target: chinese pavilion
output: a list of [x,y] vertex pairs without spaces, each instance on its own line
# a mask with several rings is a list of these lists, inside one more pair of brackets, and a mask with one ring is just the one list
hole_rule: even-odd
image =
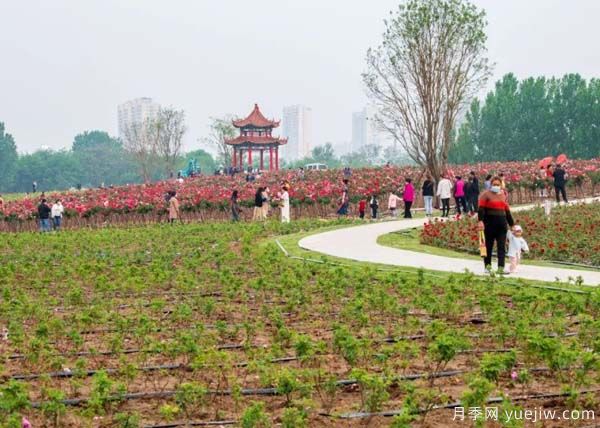
[[270,120],[264,117],[256,103],[254,109],[246,118],[232,121],[233,126],[240,129],[240,135],[232,139],[226,139],[225,143],[233,147],[232,166],[243,169],[244,165],[243,160],[244,152],[247,152],[247,161],[250,168],[253,164],[252,157],[253,151],[258,151],[260,158],[260,169],[264,171],[264,153],[267,149],[269,153],[269,170],[279,170],[279,146],[287,143],[287,139],[278,137],[272,135],[273,128],[277,128],[281,122]]

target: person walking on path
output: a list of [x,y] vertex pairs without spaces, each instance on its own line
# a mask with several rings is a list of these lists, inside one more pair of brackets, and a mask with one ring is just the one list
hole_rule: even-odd
[[55,231],[59,231],[61,227],[64,210],[64,208],[61,202],[61,200],[56,200],[51,209],[51,214],[53,222],[53,226]]
[[239,221],[240,209],[238,197],[238,190],[233,190],[230,198],[231,212],[231,217],[233,222],[237,222]]
[[349,182],[348,178],[343,180],[343,185],[341,198],[339,207],[336,213],[340,216],[345,216],[348,214],[349,200],[349,188],[348,184]]
[[448,217],[450,209],[450,199],[452,195],[452,185],[451,181],[447,177],[445,173],[440,181],[439,181],[437,189],[437,196],[440,198],[442,207],[442,217]]
[[282,191],[280,195],[281,205],[281,219],[282,223],[290,223],[291,219],[290,218],[290,203],[288,189],[288,185],[282,185]]
[[508,204],[506,200],[506,196],[501,187],[501,179],[498,177],[494,177],[491,182],[492,185],[490,189],[483,192],[479,200],[478,218],[479,222],[478,227],[480,231],[484,231],[486,251],[486,255],[483,259],[486,272],[491,272],[491,264],[493,247],[495,241],[497,243],[498,263],[498,274],[507,274],[504,269],[505,265],[506,241],[508,227],[514,226],[514,221]]
[[464,211],[466,214],[467,210],[465,195],[465,182],[463,181],[461,176],[456,176],[455,179],[456,179],[454,189],[454,194],[456,205],[456,210],[458,215],[461,215]]
[[468,184],[468,194],[466,194],[467,206],[470,215],[474,215],[478,210],[478,201],[480,192],[478,179],[474,171],[471,171],[469,175]]
[[412,218],[411,208],[414,200],[414,187],[412,183],[412,178],[405,178],[405,185],[403,193],[404,211],[404,218]]
[[400,199],[395,193],[396,192],[392,191],[391,192],[388,199],[388,208],[390,212],[390,214],[392,218],[396,218],[397,216],[397,209],[398,203]]
[[38,186],[37,181],[33,181],[32,184],[32,193],[36,193],[37,189]]
[[176,196],[176,191],[171,191],[170,194],[171,196],[169,200],[169,209],[168,207],[169,215],[169,222],[172,224],[178,219],[180,218],[180,209],[179,202]]
[[510,273],[515,273],[520,263],[522,252],[529,252],[529,248],[527,243],[523,236],[523,231],[520,225],[515,225],[512,231],[507,232],[508,245],[508,249],[507,256],[509,257],[510,265]]
[[371,209],[371,215],[372,219],[376,219],[378,214],[378,210],[379,204],[376,193],[373,193],[369,202],[369,205]]
[[47,204],[46,199],[42,199],[38,207],[38,216],[40,220],[40,232],[48,232],[51,230],[50,223],[51,208]]
[[431,174],[427,174],[422,186],[422,197],[423,195],[425,213],[427,217],[431,217],[433,214],[433,206],[434,188],[434,184],[431,178]]
[[562,198],[565,203],[568,203],[565,187],[566,183],[567,175],[565,171],[560,164],[557,164],[552,174],[554,181],[555,194],[557,203],[560,203],[560,195],[562,195]]

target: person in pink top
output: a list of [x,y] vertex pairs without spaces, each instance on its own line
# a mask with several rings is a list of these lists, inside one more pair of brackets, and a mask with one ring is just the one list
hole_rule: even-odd
[[412,178],[405,178],[405,184],[403,194],[404,207],[405,209],[404,214],[404,218],[412,218],[411,209],[414,199],[414,187],[412,184]]
[[455,196],[457,214],[459,215],[463,212],[467,212],[466,200],[465,195],[465,184],[460,175],[455,177],[456,180],[454,188],[454,198]]

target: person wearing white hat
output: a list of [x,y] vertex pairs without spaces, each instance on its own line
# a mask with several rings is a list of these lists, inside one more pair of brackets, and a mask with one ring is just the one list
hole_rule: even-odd
[[520,263],[521,257],[522,252],[529,252],[529,248],[526,240],[522,237],[523,233],[522,227],[519,225],[514,225],[511,233],[510,229],[507,234],[508,241],[509,245],[507,255],[509,257],[510,265],[509,273],[515,273]]

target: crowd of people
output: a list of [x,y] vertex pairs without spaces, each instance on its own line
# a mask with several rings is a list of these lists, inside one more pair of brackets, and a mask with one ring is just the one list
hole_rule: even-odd
[[[514,221],[508,203],[508,192],[503,172],[496,176],[487,175],[482,187],[475,172],[471,171],[466,179],[459,175],[453,176],[449,173],[444,173],[436,185],[430,174],[426,175],[422,183],[421,192],[426,217],[433,217],[435,195],[439,198],[439,206],[442,218],[450,217],[451,203],[453,199],[457,218],[462,215],[477,216],[479,222],[478,227],[482,234],[482,253],[485,272],[491,272],[491,263],[494,246],[496,246],[498,262],[498,273],[504,275],[516,272],[520,262],[522,253],[529,251],[527,243],[523,236],[523,228]],[[549,198],[549,188],[553,187],[557,204],[562,199],[567,204],[566,185],[568,174],[561,164],[541,166],[538,186],[542,198]],[[399,192],[391,191],[388,198],[388,210],[391,218],[397,218],[401,202],[404,207],[404,218],[412,218],[411,210],[415,199],[415,190],[411,178],[407,177],[404,181],[404,186]],[[377,192],[360,198],[358,205],[358,216],[362,219],[366,218],[367,208],[370,208],[370,218],[375,219],[379,218],[379,201]],[[350,197],[348,177],[345,173],[337,214],[342,217],[348,215]],[[508,255],[510,263],[509,269],[505,269],[505,260]]]
[[[446,172],[436,183],[430,174],[426,174],[422,181],[420,190],[423,202],[425,216],[429,218],[434,217],[434,207],[437,196],[441,218],[449,218],[453,200],[457,217],[462,215],[477,216],[479,221],[479,228],[483,236],[482,254],[486,272],[491,270],[492,248],[497,247],[498,273],[507,274],[517,271],[522,252],[528,252],[528,247],[523,235],[522,227],[515,224],[508,203],[508,193],[504,176],[501,172],[498,176],[486,175],[482,187],[475,172],[471,171],[466,178]],[[252,217],[252,221],[264,221],[268,219],[273,208],[278,208],[281,222],[286,223],[291,222],[290,203],[290,182],[283,181],[278,192],[273,195],[269,187],[260,186],[256,189]],[[540,166],[540,171],[536,183],[541,198],[549,198],[552,186],[557,200],[567,202],[566,185],[568,175],[561,164]],[[413,217],[412,211],[416,196],[416,190],[411,178],[406,176],[402,188],[389,193],[387,200],[387,209],[391,218],[397,218],[403,210],[403,218],[409,219]],[[40,232],[60,231],[65,208],[59,199],[50,206],[43,191],[39,197],[38,214]],[[381,215],[379,194],[372,193],[358,198],[358,216],[362,219],[367,218],[367,210],[371,219],[378,219]],[[350,186],[351,170],[348,168],[343,171],[339,204],[336,212],[338,216],[348,216],[350,212],[351,193]],[[165,196],[165,207],[170,225],[181,221],[181,210],[176,190],[171,190]],[[235,222],[240,221],[242,211],[239,198],[239,191],[235,188],[230,195],[230,219]],[[510,263],[509,269],[505,270],[505,260],[508,256]],[[0,194],[0,212],[5,201]],[[35,181],[32,186],[33,192],[38,189]],[[252,176],[248,181],[254,181]]]

